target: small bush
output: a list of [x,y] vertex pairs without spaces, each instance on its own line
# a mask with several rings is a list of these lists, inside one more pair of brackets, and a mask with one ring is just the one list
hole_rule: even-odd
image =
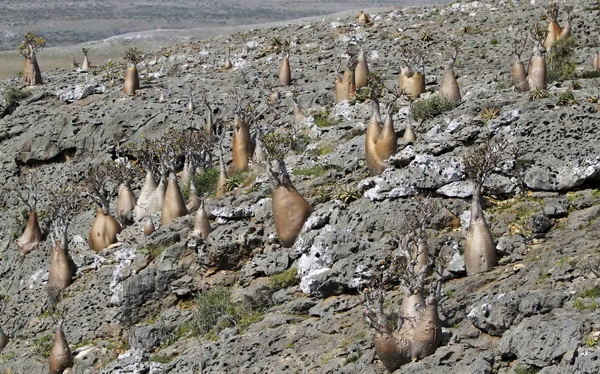
[[324,175],[327,171],[327,168],[324,167],[320,165],[318,165],[308,168],[302,168],[294,170],[293,173],[295,175],[302,176],[316,177]]
[[582,79],[600,78],[600,71],[592,70],[588,70],[590,71],[584,71],[580,73],[578,77]]
[[536,89],[530,92],[530,99],[533,100],[535,100],[549,97],[549,93],[547,90],[541,89]]
[[151,362],[155,362],[165,364],[169,363],[176,357],[174,356],[157,355],[153,355],[150,360]]
[[[201,174],[197,175],[193,178],[193,182],[196,188],[196,190],[199,196],[202,196],[206,194],[213,194],[216,192],[216,188],[219,176],[219,170],[216,168],[212,168],[205,171]],[[188,197],[189,195],[189,189],[188,191]]]
[[497,118],[498,117],[500,113],[500,109],[493,106],[491,106],[483,108],[481,114],[483,122],[486,123],[493,119]]
[[327,111],[323,111],[314,114],[313,117],[315,125],[322,128],[331,127],[337,125],[340,121],[341,120],[335,119],[330,119],[329,116],[329,112]]
[[575,41],[571,38],[566,39],[559,39],[553,44],[548,59],[548,78],[550,82],[558,81],[562,81],[566,79],[570,79],[574,77],[576,64],[571,58],[575,45]]
[[5,107],[4,114],[8,115],[12,114],[20,104],[20,102],[29,96],[29,93],[12,87],[8,88],[4,94]]
[[225,287],[218,286],[200,294],[196,299],[196,305],[197,311],[194,316],[193,319],[195,323],[195,335],[206,334],[214,328],[218,326],[222,319],[227,316],[234,306],[230,300],[230,290]]
[[541,369],[533,366],[529,366],[524,364],[518,364],[514,369],[514,373],[517,374],[533,374],[538,373]]
[[152,244],[150,244],[139,248],[139,251],[143,253],[147,253],[149,256],[150,261],[152,261],[161,255],[163,251],[168,247],[164,245]]
[[577,101],[572,91],[569,90],[561,94],[557,102],[557,105],[564,106],[573,105],[577,104]]
[[267,295],[262,294],[249,296],[246,295],[244,301],[240,303],[236,303],[231,300],[231,291],[228,287],[217,286],[198,295],[195,302],[196,306],[196,311],[192,319],[192,324],[190,328],[193,335],[202,335],[206,337],[215,337],[222,330],[229,327],[236,326],[243,330],[252,324],[258,322],[262,319],[267,308],[271,306],[270,301],[270,293]]
[[456,107],[456,103],[441,96],[436,95],[426,99],[421,99],[414,102],[411,107],[412,115],[415,120],[424,120],[432,118],[437,116]]
[[498,45],[499,43],[498,39],[494,38],[492,38],[490,42],[493,45]]
[[298,284],[299,280],[297,276],[297,268],[293,267],[288,269],[281,273],[273,275],[269,278],[269,284],[274,292],[275,291],[281,289],[290,287]]
[[586,298],[595,298],[600,297],[600,286],[594,286],[596,287],[589,288],[579,293],[579,297]]

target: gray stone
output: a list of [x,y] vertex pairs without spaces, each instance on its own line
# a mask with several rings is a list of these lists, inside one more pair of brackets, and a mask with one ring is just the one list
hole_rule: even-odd
[[552,224],[548,218],[544,213],[539,212],[534,214],[529,218],[528,223],[532,233],[537,234],[542,234],[547,232],[552,226]]
[[518,324],[525,318],[534,315],[547,313],[562,306],[567,296],[562,292],[539,291],[534,293],[528,292],[516,292],[502,293],[498,295],[486,296],[482,301],[472,308],[467,317],[477,328],[491,335],[498,336],[502,336],[504,332],[510,329],[513,324]]
[[215,266],[221,269],[227,270],[238,269],[244,264],[246,259],[253,249],[262,243],[262,236],[256,227],[248,225],[246,221],[231,221],[226,224],[220,225],[212,231],[206,240],[206,245],[198,248],[198,255],[201,263],[209,266]]
[[571,351],[577,350],[580,345],[584,335],[589,332],[589,324],[577,318],[565,316],[546,316],[527,317],[517,326],[504,334],[498,344],[498,350],[504,359],[509,358],[517,358],[526,364],[544,367],[561,360],[564,355]]
[[77,85],[69,89],[63,90],[57,93],[59,100],[71,103],[75,101],[80,100],[94,93],[99,93],[105,91],[102,89],[97,89],[96,84],[87,84],[85,85]]

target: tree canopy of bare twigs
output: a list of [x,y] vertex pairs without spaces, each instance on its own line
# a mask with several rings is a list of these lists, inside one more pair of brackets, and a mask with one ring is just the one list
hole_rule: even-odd
[[81,211],[85,205],[84,193],[80,185],[66,185],[57,189],[49,191],[49,200],[48,210],[52,231],[53,241],[61,240],[64,246],[67,242],[67,230],[74,216]]
[[481,186],[486,178],[495,170],[499,168],[504,164],[513,160],[516,153],[516,146],[512,143],[505,139],[490,138],[484,141],[463,157],[463,162],[467,176],[475,183]]

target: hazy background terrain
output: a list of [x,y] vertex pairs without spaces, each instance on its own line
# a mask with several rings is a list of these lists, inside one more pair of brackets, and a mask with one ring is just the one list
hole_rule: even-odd
[[1,0],[0,5],[0,80],[17,73],[22,68],[22,58],[16,51],[24,33],[28,30],[34,30],[48,40],[48,47],[40,55],[39,61],[42,71],[57,68],[69,68],[73,59],[81,60],[81,46],[74,45],[86,42],[92,62],[121,57],[124,50],[133,44],[143,51],[185,40],[203,39],[216,35],[244,30],[243,25],[255,25],[308,17],[313,17],[345,11],[443,3],[450,0],[405,0],[397,1],[379,0],[367,1],[345,0],[264,0],[260,1],[244,0],[133,0],[125,2],[112,0],[81,0],[77,1],[59,0]]

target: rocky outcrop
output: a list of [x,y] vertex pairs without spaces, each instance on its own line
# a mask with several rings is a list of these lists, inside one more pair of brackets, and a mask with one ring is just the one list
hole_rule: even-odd
[[[53,307],[71,328],[64,331],[74,357],[73,373],[166,373],[281,372],[384,373],[363,315],[362,291],[385,269],[384,262],[399,251],[398,243],[418,194],[429,194],[438,207],[425,226],[428,241],[447,261],[439,310],[442,332],[441,346],[430,356],[402,366],[401,373],[511,373],[518,367],[541,369],[539,373],[598,372],[597,306],[600,283],[597,272],[600,222],[598,107],[594,102],[599,78],[579,78],[573,92],[578,104],[557,105],[558,97],[574,85],[568,81],[549,84],[549,97],[536,99],[510,89],[510,67],[505,66],[513,48],[505,38],[543,12],[538,5],[514,1],[515,9],[498,0],[385,11],[371,15],[372,25],[357,24],[355,17],[296,24],[180,44],[152,53],[138,66],[143,84],[133,97],[124,97],[118,84],[111,88],[109,71],[93,76],[62,71],[44,72],[45,85],[33,88],[13,113],[0,118],[0,181],[32,168],[40,171],[42,185],[52,188],[80,182],[87,170],[107,158],[117,159],[114,142],[138,144],[143,137],[161,136],[166,128],[186,129],[205,121],[204,107],[188,114],[189,86],[206,88],[205,95],[215,116],[231,121],[236,104],[228,96],[233,86],[256,101],[251,104],[263,115],[251,127],[265,134],[294,120],[287,96],[295,95],[307,118],[296,126],[284,159],[297,190],[314,209],[291,248],[281,248],[274,224],[270,183],[263,164],[250,161],[248,170],[231,175],[224,198],[208,195],[205,201],[212,231],[208,237],[189,238],[194,225],[193,215],[184,215],[144,237],[142,221],[123,228],[117,243],[96,253],[86,243],[95,212],[84,206],[71,222],[68,249],[78,270]],[[399,150],[387,160],[388,166],[379,176],[368,176],[363,154],[371,103],[363,95],[334,105],[332,60],[343,55],[351,36],[367,51],[370,71],[380,72],[385,84],[397,82],[401,57],[396,46],[429,35],[434,47],[443,49],[447,40],[444,30],[462,38],[459,84],[463,101],[455,108],[413,125],[418,139],[410,144],[400,138],[411,114],[408,104],[398,100],[392,113]],[[47,291],[50,243],[47,239],[21,260],[14,240],[22,234],[25,221],[17,200],[0,191],[0,294],[1,304],[0,325],[11,339],[0,355],[0,371],[47,373],[43,347],[53,327]],[[499,255],[498,265],[486,273],[466,276],[464,256],[465,230],[473,187],[466,179],[462,157],[482,140],[499,136],[516,144],[519,153],[490,175],[482,189],[482,206]],[[291,42],[294,89],[281,89],[282,100],[268,109],[262,83],[275,82],[279,52],[271,40],[274,33]],[[196,300],[219,286],[231,291],[227,315],[204,330],[197,329],[202,308]],[[589,57],[586,47],[597,34],[589,26],[598,16],[578,1],[574,3],[582,27],[572,30],[577,43],[573,58],[578,64]],[[57,98],[57,92],[92,86],[107,88],[67,104]],[[396,280],[385,283],[391,310],[400,308],[402,296]],[[222,72],[222,52],[229,46],[247,46],[243,54],[232,48],[233,69]],[[44,234],[49,192],[40,190],[38,212]],[[434,92],[439,82],[435,74],[427,74],[427,90]],[[495,118],[482,118],[482,109],[493,106],[499,110]],[[224,127],[223,144],[232,144],[231,128]],[[157,224],[161,218],[158,210],[144,213]],[[133,192],[138,196],[144,180],[132,181]],[[12,79],[0,83],[0,92],[16,85]],[[441,62],[442,55],[431,54],[431,67]],[[218,161],[218,146],[213,146],[209,157]],[[224,152],[224,164],[231,165],[231,154]],[[159,102],[160,89],[169,93]],[[492,37],[500,42],[489,47]]]

